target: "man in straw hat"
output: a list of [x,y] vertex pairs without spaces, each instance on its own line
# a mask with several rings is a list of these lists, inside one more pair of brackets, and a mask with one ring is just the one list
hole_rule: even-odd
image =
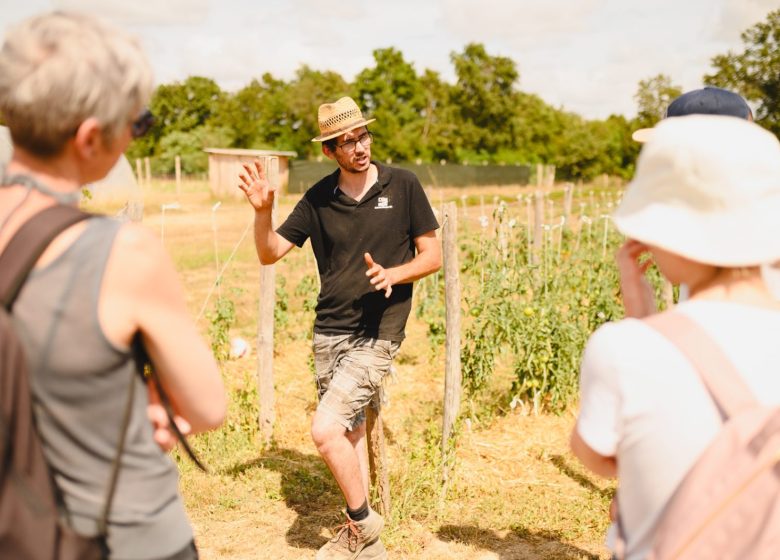
[[247,167],[239,185],[255,210],[255,243],[261,263],[272,264],[309,238],[317,261],[321,284],[314,326],[313,345],[319,401],[310,432],[317,448],[338,483],[346,501],[346,522],[338,528],[336,536],[318,551],[317,560],[386,558],[379,536],[384,524],[382,517],[368,505],[368,460],[365,442],[365,407],[378,405],[383,378],[390,372],[393,358],[398,352],[411,306],[412,282],[437,271],[441,265],[441,248],[434,232],[439,226],[418,179],[409,171],[388,167],[371,160],[372,135],[366,127],[375,119],[365,119],[355,101],[346,96],[334,102],[321,105],[318,112],[320,135],[311,141],[322,142],[323,154],[337,163],[339,168],[309,189],[277,231],[272,230],[271,213],[275,192],[259,162]]

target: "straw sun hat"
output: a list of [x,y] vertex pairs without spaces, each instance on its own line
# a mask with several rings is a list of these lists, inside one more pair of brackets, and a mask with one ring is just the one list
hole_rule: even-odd
[[701,263],[727,267],[753,266],[777,261],[780,257],[780,143],[774,135],[755,124],[739,118],[709,115],[693,115],[661,121],[640,154],[636,173],[613,217],[617,228],[628,237]]
[[353,99],[349,97],[343,97],[333,103],[326,103],[319,106],[318,113],[318,120],[320,131],[320,135],[312,139],[312,142],[320,142],[328,140],[355,129],[375,121],[377,119],[365,119],[362,114],[361,110]]

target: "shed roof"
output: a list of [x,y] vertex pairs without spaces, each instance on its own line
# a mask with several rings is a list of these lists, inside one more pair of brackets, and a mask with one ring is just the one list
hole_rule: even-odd
[[280,156],[292,158],[297,156],[297,152],[293,151],[258,150],[256,149],[230,149],[208,148],[204,148],[204,151],[211,154],[228,155],[263,156]]

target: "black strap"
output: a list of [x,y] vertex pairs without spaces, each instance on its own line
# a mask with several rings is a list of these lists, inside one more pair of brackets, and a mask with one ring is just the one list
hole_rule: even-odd
[[10,311],[17,296],[33,267],[52,240],[69,227],[87,218],[89,214],[85,213],[74,207],[57,205],[45,209],[35,215],[20,227],[14,235],[0,256],[0,303]]
[[178,439],[186,453],[196,466],[206,474],[208,470],[199,459],[189,444],[186,438],[179,429],[175,421],[173,408],[169,398],[147,353],[139,333],[133,341],[133,351],[139,368],[139,372],[145,380],[147,375],[155,385],[162,405],[168,418],[170,428]]
[[127,400],[119,440],[117,444],[117,451],[113,461],[104,507],[101,517],[98,521],[98,527],[99,535],[105,537],[108,531],[108,519],[116,489],[120,467],[120,463],[132,414],[135,390],[136,375],[134,371],[131,377]]

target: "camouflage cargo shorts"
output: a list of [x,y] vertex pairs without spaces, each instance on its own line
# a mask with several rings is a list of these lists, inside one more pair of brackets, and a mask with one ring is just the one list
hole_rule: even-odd
[[329,415],[348,430],[352,431],[365,421],[365,408],[372,402],[374,407],[379,407],[379,396],[383,381],[391,369],[392,361],[400,347],[400,342],[390,341],[352,335],[329,335],[314,333],[313,342],[315,373],[319,399],[318,412],[323,412]]

